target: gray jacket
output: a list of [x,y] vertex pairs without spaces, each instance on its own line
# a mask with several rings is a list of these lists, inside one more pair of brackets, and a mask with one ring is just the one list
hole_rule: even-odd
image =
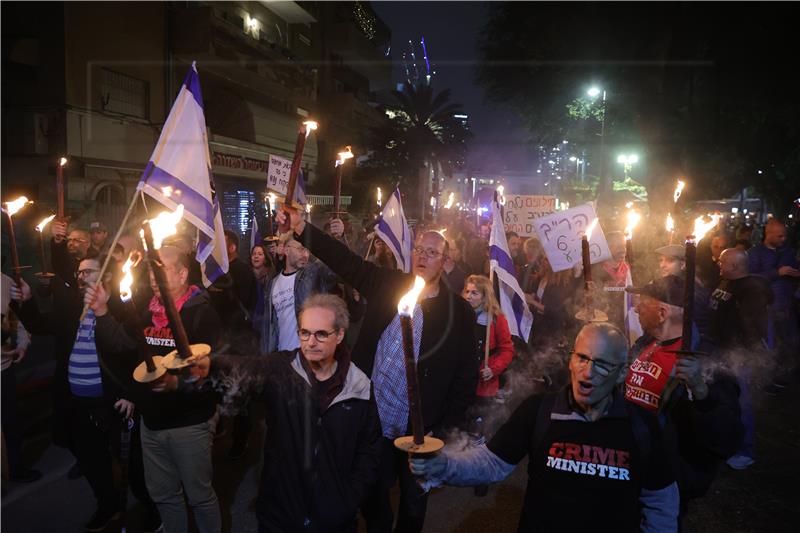
[[[324,293],[335,293],[338,278],[329,268],[319,261],[307,263],[307,266],[297,271],[294,282],[294,297],[295,313],[298,314],[304,301],[313,294]],[[278,335],[277,314],[272,303],[272,293],[276,278],[283,273],[279,273],[265,284],[265,310],[260,335],[260,351],[263,356],[278,350]]]

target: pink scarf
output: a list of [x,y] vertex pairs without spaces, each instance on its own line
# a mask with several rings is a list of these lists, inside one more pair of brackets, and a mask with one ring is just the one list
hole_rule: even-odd
[[[164,306],[157,296],[154,295],[149,304],[148,310],[151,312],[153,325],[159,328],[165,328],[169,323]],[[200,290],[196,285],[190,285],[185,293],[175,301],[175,305],[179,313],[187,300],[197,292]]]
[[614,286],[621,287],[626,286],[629,266],[625,261],[622,261],[616,269],[610,266],[608,262],[603,262],[602,265],[605,270],[614,281]]

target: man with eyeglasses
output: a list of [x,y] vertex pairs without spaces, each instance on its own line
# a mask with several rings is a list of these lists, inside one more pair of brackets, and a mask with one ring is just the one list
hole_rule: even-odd
[[[77,459],[77,465],[86,478],[97,502],[97,510],[86,525],[86,531],[103,531],[121,512],[119,492],[114,485],[112,461],[112,443],[118,441],[121,421],[119,414],[126,418],[131,417],[134,409],[130,387],[131,374],[99,347],[96,341],[99,317],[92,308],[80,322],[84,301],[83,294],[92,291],[92,286],[98,283],[101,264],[104,258],[84,258],[78,264],[74,276],[78,283],[71,287],[59,275],[51,282],[53,302],[52,312],[41,312],[32,296],[30,287],[23,280],[22,287],[13,287],[10,292],[19,312],[20,319],[31,333],[55,336],[56,369],[54,375],[53,442],[69,449]],[[142,463],[141,447],[134,442],[131,447],[129,478],[133,493],[146,509],[145,531],[156,531],[161,525],[159,514],[146,488]],[[121,316],[122,310],[118,298],[107,303],[114,315]],[[107,284],[115,268],[113,260],[104,279]]]
[[269,302],[269,312],[266,312],[262,324],[260,344],[262,354],[270,354],[276,351],[294,350],[301,345],[297,333],[298,327],[297,316],[305,300],[313,294],[334,292],[336,285],[336,275],[320,261],[310,262],[310,251],[289,233],[280,237],[284,247],[285,261],[283,269],[272,278],[265,286],[265,302]]
[[[416,275],[427,282],[414,312],[414,346],[425,430],[444,437],[445,429],[459,426],[475,396],[479,361],[474,357],[475,343],[473,331],[474,313],[462,298],[449,290],[441,279],[448,244],[440,233],[433,231],[424,232],[416,239],[412,256],[412,273],[378,267],[352,252],[345,245],[303,220],[299,213],[291,213],[290,225],[297,240],[367,299],[365,318],[353,351],[353,362],[372,379],[383,433],[380,478],[362,509],[369,532],[392,532],[394,518],[390,500],[390,490],[399,478],[400,500],[396,531],[422,531],[428,499],[408,469],[407,456],[394,447],[393,439],[410,432],[402,338],[397,308],[398,300],[413,286]],[[343,232],[343,223],[335,218],[331,223],[332,234],[339,235]],[[281,211],[278,215],[279,223],[286,219]]]
[[77,289],[77,279],[76,274],[79,262],[88,257],[94,257],[98,254],[91,247],[90,233],[80,229],[73,229],[67,234],[68,223],[63,220],[55,219],[51,224],[51,256],[54,273],[58,275],[73,288]]
[[305,299],[298,316],[300,349],[276,352],[268,356],[215,356],[211,362],[210,376],[217,382],[237,381],[236,386],[226,392],[226,400],[236,402],[241,394],[246,397],[263,396],[266,406],[266,425],[269,429],[265,437],[262,475],[255,509],[260,532],[293,531],[326,532],[357,532],[357,511],[378,475],[381,451],[380,424],[368,377],[352,361],[344,337],[350,323],[346,303],[335,295],[317,294]]
[[677,532],[678,492],[669,464],[660,459],[664,454],[661,430],[655,415],[625,401],[620,389],[626,375],[627,341],[623,333],[609,323],[592,323],[583,327],[576,338],[569,362],[570,382],[557,393],[531,395],[522,403],[488,443],[463,449],[446,449],[431,458],[410,459],[411,471],[424,479],[427,488],[441,485],[470,486],[504,481],[527,454],[528,458],[528,481],[518,531],[577,531],[584,530],[626,532],[642,531]]
[[[714,478],[718,464],[736,453],[741,443],[744,430],[740,419],[739,390],[735,378],[715,356],[712,346],[702,339],[697,339],[690,349],[713,352],[704,355],[677,353],[682,347],[684,280],[676,276],[668,275],[637,288],[630,287],[628,291],[639,295],[638,314],[644,334],[631,349],[632,362],[626,379],[625,399],[659,416],[666,437],[665,448],[669,455],[664,459],[675,465],[676,477],[680,489],[681,517],[686,514],[689,500],[704,495]],[[704,362],[712,363],[714,370],[704,368]]]

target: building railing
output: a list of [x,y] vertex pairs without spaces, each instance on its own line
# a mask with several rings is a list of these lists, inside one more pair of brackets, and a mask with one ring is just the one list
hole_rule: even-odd
[[[334,206],[334,195],[307,195],[308,201],[314,206]],[[345,207],[351,205],[352,196],[341,195],[341,205]]]

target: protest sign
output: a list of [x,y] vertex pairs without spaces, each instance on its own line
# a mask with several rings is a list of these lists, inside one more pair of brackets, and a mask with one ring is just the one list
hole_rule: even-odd
[[555,211],[555,196],[529,195],[505,195],[506,202],[504,206],[504,228],[505,232],[513,231],[521,237],[529,237],[535,235],[534,222],[537,218]]
[[[596,216],[595,212],[591,204],[585,204],[565,211],[560,211],[535,219],[533,224],[549,261],[554,272],[558,272],[571,268],[582,260],[581,249],[581,240],[587,228]],[[611,253],[599,223],[592,233],[589,241],[591,264],[611,259]]]
[[285,196],[289,178],[292,162],[291,160],[270,154],[269,163],[267,188],[272,191],[280,195]]

